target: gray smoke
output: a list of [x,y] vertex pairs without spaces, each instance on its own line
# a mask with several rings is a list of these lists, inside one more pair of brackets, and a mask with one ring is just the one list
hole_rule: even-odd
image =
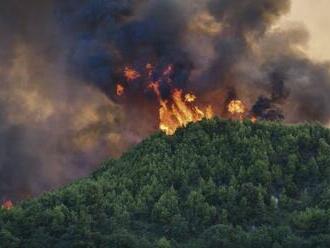
[[0,1],[0,33],[1,37],[0,48],[0,178],[0,202],[8,198],[15,200],[24,198],[41,193],[45,190],[58,186],[85,175],[98,165],[101,160],[111,155],[119,155],[130,143],[135,143],[139,140],[128,130],[124,133],[120,124],[124,117],[121,113],[120,107],[109,100],[100,90],[69,74],[67,65],[69,49],[55,15],[55,7],[53,1]]

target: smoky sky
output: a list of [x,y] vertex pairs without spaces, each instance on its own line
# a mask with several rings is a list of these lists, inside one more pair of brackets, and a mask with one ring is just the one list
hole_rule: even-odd
[[[123,68],[127,65],[142,71],[148,62],[154,65],[156,78],[170,64],[174,69],[170,76],[173,87],[193,92],[203,101],[213,105],[219,115],[224,114],[224,103],[233,98],[239,98],[247,104],[252,113],[261,119],[280,120],[290,123],[313,121],[329,124],[330,114],[330,85],[329,64],[312,60],[303,51],[308,43],[309,35],[302,25],[289,25],[285,27],[275,27],[279,19],[290,11],[289,0],[82,0],[33,0],[27,1],[5,0],[0,2],[0,121],[0,199],[21,199],[58,186],[87,174],[97,166],[100,161],[108,157],[117,156],[157,129],[158,113],[156,100],[145,89],[145,77],[138,78],[128,89],[126,97],[120,98],[115,94],[116,84],[123,80]],[[161,86],[162,96],[166,98],[171,91],[164,82]]]
[[330,60],[330,50],[326,49],[329,41],[329,37],[327,31],[330,24],[330,18],[327,12],[330,6],[330,2],[326,0],[321,0],[317,2],[317,4],[311,1],[292,0],[290,13],[281,21],[281,25],[287,25],[288,22],[296,22],[303,23],[306,27],[310,33],[310,40],[307,51],[313,58],[320,60]]

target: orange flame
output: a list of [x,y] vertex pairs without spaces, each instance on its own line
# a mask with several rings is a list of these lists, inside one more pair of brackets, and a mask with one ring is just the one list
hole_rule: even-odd
[[[133,81],[139,78],[147,79],[146,85],[148,89],[154,92],[157,97],[159,104],[159,128],[168,135],[173,135],[177,128],[186,126],[188,123],[200,121],[205,118],[210,119],[215,116],[212,105],[207,106],[202,109],[197,103],[197,97],[192,93],[185,93],[179,89],[173,87],[171,76],[174,71],[174,66],[170,64],[165,67],[160,75],[154,74],[155,66],[148,62],[141,73],[131,67],[126,66],[124,70],[124,75],[128,89],[130,86],[129,81]],[[230,102],[226,107],[229,114],[234,118],[238,118],[242,120],[249,117],[254,124],[257,120],[257,118],[248,114],[246,105],[241,100],[235,99]],[[163,98],[161,94],[160,87],[161,83],[166,83],[168,88],[170,86],[171,93],[170,97]],[[122,84],[118,82],[116,92],[118,96],[122,96],[126,90]]]
[[11,200],[9,200],[5,201],[2,205],[2,208],[8,210],[12,209],[14,206],[14,205]]
[[228,108],[228,112],[234,115],[235,114],[244,114],[246,112],[246,108],[242,101],[238,100],[233,100],[229,103]]
[[125,90],[124,86],[120,85],[122,84],[117,84],[116,92],[117,96],[122,96],[124,94]]
[[196,100],[196,96],[192,94],[189,93],[185,95],[185,100],[186,102],[190,102],[190,103],[195,101]]
[[159,98],[161,97],[160,94],[161,96],[159,88],[159,83],[157,82],[151,82],[148,86],[148,88],[154,91],[154,92],[157,96]]
[[[157,97],[159,104],[159,128],[168,135],[173,135],[177,129],[177,128],[186,126],[188,123],[200,121],[205,118],[210,119],[215,116],[212,105],[201,108],[197,102],[197,97],[192,93],[185,93],[181,90],[173,87],[171,76],[174,70],[173,65],[169,65],[163,69],[162,74],[155,79],[154,70],[155,66],[149,63],[145,65],[144,71],[140,73],[133,68],[126,66],[124,70],[124,75],[126,82],[133,81],[141,77],[146,78],[149,82],[147,80],[147,88],[154,92]],[[239,117],[240,121],[244,118],[251,118],[251,122],[256,122],[256,118],[247,115],[247,106],[241,101],[237,99],[231,101],[226,107],[229,114],[230,114],[235,118]],[[160,85],[162,83],[166,83],[171,89],[171,95],[165,99],[161,96]],[[120,96],[124,94],[126,90],[122,84],[117,84],[117,95]]]
[[[168,135],[174,134],[177,128],[185,126],[191,122],[196,122],[201,120],[204,118],[211,119],[214,115],[213,110],[211,106],[207,106],[203,111],[198,105],[194,104],[197,99],[197,97],[191,93],[183,94],[183,91],[178,89],[172,89],[172,94],[168,99],[164,100],[161,95],[160,88],[160,80],[149,82],[147,88],[153,91],[156,95],[158,99],[159,103],[159,128],[163,131]],[[141,74],[132,68],[126,67],[124,71],[124,75],[127,81],[131,81],[141,77]],[[173,65],[168,65],[163,71],[161,76],[160,76],[163,80],[171,85],[171,81],[170,76],[173,71]],[[153,75],[154,66],[151,64],[146,64],[145,69],[150,80]],[[121,85],[117,85],[117,95],[122,95],[122,90]]]
[[140,73],[133,69],[129,67],[125,67],[124,71],[124,75],[125,77],[128,81],[132,81],[137,79],[142,76],[140,74]]
[[173,135],[177,128],[186,126],[188,123],[200,121],[204,118],[210,119],[214,116],[213,111],[211,106],[208,106],[205,111],[201,110],[198,106],[187,104],[184,99],[182,90],[174,89],[172,96],[172,101],[171,105],[168,101],[160,99],[160,106],[159,113],[160,123],[159,128],[163,131],[168,135]]

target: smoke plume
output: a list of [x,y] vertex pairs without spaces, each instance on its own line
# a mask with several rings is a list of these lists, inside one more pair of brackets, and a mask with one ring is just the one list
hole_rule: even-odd
[[[158,103],[156,97],[148,88],[148,81],[158,81],[162,99],[168,99],[174,87],[189,92],[193,92],[203,103],[212,105],[217,115],[226,116],[226,105],[230,100],[239,99],[246,104],[251,115],[259,119],[280,120],[290,123],[313,121],[329,124],[330,115],[330,83],[329,64],[313,61],[303,51],[308,42],[308,32],[301,26],[276,27],[277,21],[290,10],[290,0],[57,0],[35,0],[28,3],[17,0],[5,0],[0,2],[0,91],[0,200],[5,198],[20,199],[42,192],[87,174],[103,159],[109,156],[118,156],[129,147],[158,129]],[[129,83],[123,75],[124,68],[134,68],[140,75]],[[116,90],[119,82],[125,87],[125,96],[118,96]],[[147,65],[152,66],[152,74],[148,73]]]

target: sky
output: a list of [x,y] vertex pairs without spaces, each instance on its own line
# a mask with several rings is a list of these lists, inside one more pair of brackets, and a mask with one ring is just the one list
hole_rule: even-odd
[[330,49],[328,49],[330,42],[330,17],[329,13],[330,5],[330,0],[292,0],[291,13],[283,19],[284,23],[288,21],[293,22],[298,22],[303,23],[308,30],[310,34],[310,39],[308,51],[309,55],[318,60],[330,60]]

